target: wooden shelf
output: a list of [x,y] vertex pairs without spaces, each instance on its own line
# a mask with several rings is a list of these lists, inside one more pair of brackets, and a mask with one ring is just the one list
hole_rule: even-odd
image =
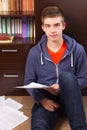
[[14,38],[13,43],[16,44],[31,44],[29,43],[34,44],[35,44],[35,38],[30,37],[32,38],[29,37],[23,38],[24,37],[20,37],[18,38]]
[[0,16],[9,17],[7,16],[14,17],[20,17],[29,16],[27,17],[31,16],[34,17],[34,11],[26,11],[28,12],[19,11],[21,12],[17,11],[0,11]]

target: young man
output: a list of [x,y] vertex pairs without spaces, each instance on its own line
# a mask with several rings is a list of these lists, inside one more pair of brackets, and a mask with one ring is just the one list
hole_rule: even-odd
[[62,12],[59,8],[60,7],[50,6],[51,7],[46,7],[42,12],[41,21],[42,19],[42,30],[46,33],[42,37],[38,44],[31,49],[27,58],[26,66],[25,71],[25,84],[30,84],[28,83],[34,82],[42,84],[49,86],[49,88],[37,89],[27,89],[30,95],[34,98],[35,102],[32,111],[31,130],[51,130],[53,129],[57,119],[62,113],[66,113],[68,119],[72,130],[87,130],[87,126],[85,116],[82,100],[80,89],[84,86],[87,85],[87,61],[86,54],[82,45],[78,43],[72,38],[64,34],[63,35],[63,31],[66,27],[66,24],[64,18],[64,16]]

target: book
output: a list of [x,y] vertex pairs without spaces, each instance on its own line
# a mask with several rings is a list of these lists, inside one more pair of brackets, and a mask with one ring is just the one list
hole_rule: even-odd
[[6,18],[4,17],[3,16],[1,20],[2,24],[2,33],[6,33]]
[[27,37],[27,23],[28,25],[27,17],[23,17],[22,20],[22,37]]
[[22,3],[22,11],[25,11],[23,12],[27,11],[27,0],[23,0]]
[[30,20],[30,37],[34,37],[34,19],[32,17]]
[[2,6],[3,8],[2,4],[2,0],[0,0],[0,11],[3,11],[3,9]]
[[34,11],[34,0],[28,0],[28,11]]
[[8,11],[8,0],[3,0],[2,3],[2,7],[3,11]]
[[15,35],[15,20],[13,16],[11,19],[11,34],[14,35]]
[[7,17],[7,34],[11,34],[11,18],[9,17]]
[[27,29],[27,37],[30,37],[30,18],[28,18],[28,22]]
[[10,3],[10,11],[16,11],[16,0],[11,0]]
[[2,18],[0,16],[0,33],[2,33]]

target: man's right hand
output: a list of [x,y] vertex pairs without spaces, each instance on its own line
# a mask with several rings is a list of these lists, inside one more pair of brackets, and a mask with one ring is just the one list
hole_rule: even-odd
[[52,100],[45,98],[43,99],[42,99],[40,103],[46,110],[54,112],[52,111],[56,111],[54,110],[56,109],[60,106]]

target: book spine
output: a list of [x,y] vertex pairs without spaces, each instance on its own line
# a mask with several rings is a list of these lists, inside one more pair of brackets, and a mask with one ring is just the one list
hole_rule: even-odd
[[19,23],[20,21],[19,25],[19,29],[20,37],[22,37],[22,19],[20,17],[20,19]]
[[12,24],[11,29],[11,33],[14,37],[15,33],[15,21],[13,17],[11,19],[11,26]]
[[27,11],[27,0],[22,0],[22,9],[24,12]]
[[11,11],[16,11],[16,0],[11,0],[10,3],[11,6],[9,7],[11,7],[10,10]]
[[13,19],[15,20],[15,35],[17,38],[18,29],[17,22],[17,18]]
[[8,11],[10,11],[11,7],[11,0],[8,0]]
[[28,18],[24,17],[22,19],[22,37],[27,37],[27,19]]
[[2,3],[2,7],[3,11],[8,11],[8,0],[3,0]]
[[2,0],[0,0],[0,11],[3,11],[2,5],[3,7],[2,3]]
[[1,21],[2,25],[2,33],[4,33],[5,35],[6,31],[6,21],[5,17],[2,17]]
[[9,16],[7,19],[7,34],[11,35],[11,21]]
[[30,23],[30,36],[31,38],[34,37],[34,23],[33,18],[31,18]]
[[2,33],[2,18],[0,16],[0,33]]
[[19,4],[20,2],[19,7],[19,11],[22,11],[22,0],[19,0]]
[[28,11],[34,11],[34,0],[28,0]]
[[16,11],[20,11],[20,0],[16,0]]
[[17,37],[20,37],[20,19],[18,18],[16,19],[17,23],[17,27],[16,25],[17,29]]
[[30,18],[28,16],[28,20],[27,31],[27,36],[30,37]]

